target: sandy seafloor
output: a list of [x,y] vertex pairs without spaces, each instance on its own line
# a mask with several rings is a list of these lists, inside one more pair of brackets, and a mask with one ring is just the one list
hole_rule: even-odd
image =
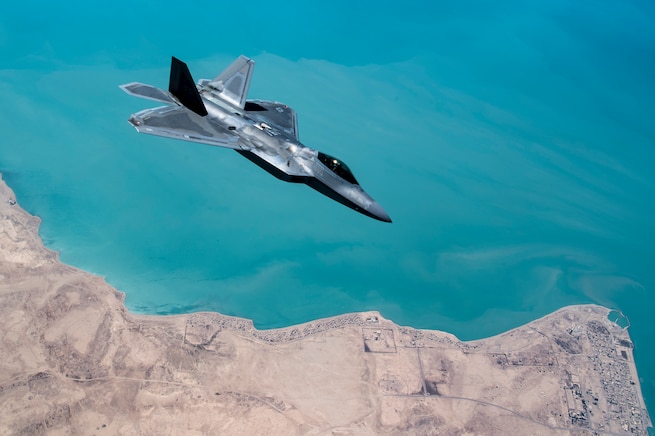
[[[42,218],[41,235],[48,247],[60,252],[63,261],[100,275],[126,294],[129,309],[144,313],[173,313],[208,310],[250,318],[261,328],[288,325],[341,313],[374,309],[400,324],[451,331],[463,340],[486,337],[530,321],[568,304],[592,302],[621,310],[629,317],[644,397],[652,409],[655,398],[655,335],[651,319],[655,306],[654,246],[655,134],[652,112],[655,88],[655,7],[648,1],[585,2],[436,2],[361,2],[314,6],[295,1],[273,8],[269,2],[220,4],[196,1],[184,6],[159,2],[93,4],[77,2],[53,5],[37,2],[0,5],[0,170],[24,208]],[[281,183],[231,151],[139,135],[125,122],[129,114],[152,105],[123,94],[116,85],[134,80],[166,87],[171,54],[187,61],[195,78],[212,77],[242,52],[257,61],[250,97],[283,101],[298,110],[301,141],[345,161],[366,190],[381,203],[395,222],[390,225],[363,217],[304,186]]]

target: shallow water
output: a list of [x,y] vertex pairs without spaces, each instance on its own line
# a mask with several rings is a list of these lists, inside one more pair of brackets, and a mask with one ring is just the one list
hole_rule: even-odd
[[[0,15],[0,130],[0,169],[25,209],[44,218],[40,233],[48,246],[61,252],[61,260],[103,276],[127,295],[127,307],[136,312],[165,313],[211,310],[252,318],[259,328],[275,327],[346,312],[374,309],[401,324],[447,330],[464,339],[485,337],[525,323],[568,304],[595,302],[622,311],[629,319],[643,391],[649,406],[655,402],[655,337],[649,315],[655,310],[654,232],[651,220],[655,210],[655,126],[650,118],[655,89],[655,9],[650,2],[623,2],[602,6],[565,2],[507,2],[502,6],[475,2],[410,4],[401,9],[394,4],[312,6],[301,2],[287,9],[256,2],[222,8],[201,1],[186,10],[141,2],[139,12],[126,3],[41,5],[28,17],[25,6],[3,5]],[[170,54],[186,60],[195,78],[213,77],[241,52],[257,61],[250,97],[282,101],[298,110],[301,141],[346,161],[364,188],[383,205],[394,221],[391,225],[368,219],[303,186],[278,181],[232,151],[136,134],[126,121],[130,113],[153,105],[123,94],[116,85],[135,80],[166,87]]]

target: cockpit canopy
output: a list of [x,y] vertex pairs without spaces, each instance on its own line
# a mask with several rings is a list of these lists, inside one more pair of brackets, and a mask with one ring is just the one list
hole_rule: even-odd
[[331,156],[325,154],[321,152],[318,152],[318,158],[320,162],[321,162],[334,173],[338,176],[352,184],[359,185],[359,184],[350,170],[346,164],[339,160]]

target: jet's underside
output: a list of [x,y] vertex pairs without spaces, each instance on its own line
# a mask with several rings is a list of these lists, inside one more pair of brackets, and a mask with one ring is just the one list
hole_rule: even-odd
[[369,203],[369,209],[364,209],[362,205],[350,200],[347,196],[340,194],[338,186],[330,187],[325,183],[320,181],[315,177],[295,175],[289,174],[282,171],[275,165],[273,165],[266,160],[251,151],[243,150],[235,150],[240,154],[249,160],[277,178],[286,182],[297,183],[303,183],[334,200],[354,210],[372,218],[384,221],[388,221],[380,218],[387,214],[381,208]]

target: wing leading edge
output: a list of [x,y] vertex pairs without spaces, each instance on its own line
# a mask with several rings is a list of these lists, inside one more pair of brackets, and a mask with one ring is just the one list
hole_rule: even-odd
[[238,138],[210,118],[200,116],[182,107],[163,106],[156,108],[143,110],[132,115],[128,121],[138,132],[175,139],[235,149],[244,149],[240,146]]
[[295,111],[287,105],[277,102],[258,100],[250,100],[245,103],[244,109],[253,117],[276,126],[288,134],[293,136],[297,140],[299,140],[297,122],[297,116]]

